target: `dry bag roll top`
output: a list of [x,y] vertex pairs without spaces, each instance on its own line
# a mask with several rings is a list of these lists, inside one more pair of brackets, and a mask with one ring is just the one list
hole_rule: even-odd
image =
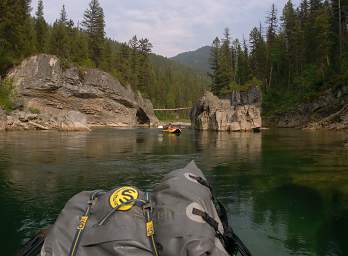
[[160,255],[173,256],[203,256],[208,255],[223,256],[228,255],[216,233],[224,234],[224,230],[212,200],[212,195],[207,182],[203,174],[192,161],[189,165],[184,168],[172,172],[165,176],[161,183],[156,186],[152,194],[154,209],[156,238],[158,245]]
[[[59,256],[66,255],[93,256],[120,255],[137,256],[141,255],[148,256],[153,255],[153,251],[150,239],[147,235],[145,212],[144,207],[146,203],[145,194],[135,187],[119,187],[108,192],[96,191],[79,193],[69,200],[60,214],[55,224],[50,230],[43,247],[41,251],[41,256]],[[134,202],[124,204],[130,201]]]

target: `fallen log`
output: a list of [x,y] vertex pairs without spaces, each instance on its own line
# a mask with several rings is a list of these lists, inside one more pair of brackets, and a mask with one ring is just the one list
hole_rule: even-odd
[[49,128],[45,126],[39,124],[32,121],[29,121],[29,125],[30,124],[37,128],[41,130],[49,130]]

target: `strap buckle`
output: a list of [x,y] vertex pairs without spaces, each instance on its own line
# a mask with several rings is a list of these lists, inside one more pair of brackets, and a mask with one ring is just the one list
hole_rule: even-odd
[[151,202],[148,201],[142,206],[143,210],[152,210],[152,206]]

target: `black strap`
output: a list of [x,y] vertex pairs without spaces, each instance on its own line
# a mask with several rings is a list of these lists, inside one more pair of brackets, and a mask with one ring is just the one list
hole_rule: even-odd
[[203,186],[207,187],[210,191],[213,203],[216,205],[218,201],[215,198],[212,186],[204,179],[202,177],[193,175],[190,174],[189,177],[195,180],[200,184]]
[[251,256],[251,253],[240,239],[234,232],[232,228],[229,224],[227,213],[226,209],[221,202],[214,197],[213,190],[211,186],[206,180],[199,176],[189,175],[189,177],[195,180],[200,184],[206,187],[210,190],[213,202],[217,210],[218,215],[222,223],[224,232],[222,235],[218,228],[218,222],[217,222],[205,212],[199,210],[194,208],[192,213],[199,216],[212,227],[213,227],[215,231],[217,236],[223,244],[227,252],[231,255],[236,255],[239,250],[242,256]]
[[192,175],[190,173],[189,177],[195,180],[202,185],[208,188],[211,192],[213,191],[211,185],[205,180],[201,177]]
[[210,217],[207,213],[200,210],[196,208],[193,208],[192,213],[193,214],[199,216],[201,216],[204,221],[212,227],[215,231],[220,233],[218,227],[218,223],[214,218]]
[[143,207],[143,206],[146,202],[144,200],[132,199],[133,200],[128,200],[118,205],[114,208],[109,211],[97,224],[99,226],[100,226],[104,225],[111,216],[118,211],[120,207],[125,206],[123,205],[133,204],[139,207]]
[[234,232],[228,220],[227,212],[225,208],[221,202],[217,201],[217,209],[218,215],[222,223],[224,230],[223,238],[225,247],[228,252],[233,255],[237,253],[238,250],[242,256],[251,256],[251,254],[247,247],[245,245],[241,240]]
[[85,229],[87,225],[90,213],[91,208],[98,195],[99,195],[106,192],[102,191],[98,190],[99,191],[95,191],[92,193],[88,202],[88,206],[83,216],[80,216],[80,220],[78,225],[77,228],[72,244],[68,255],[70,256],[74,256],[78,254],[77,253],[82,236]]

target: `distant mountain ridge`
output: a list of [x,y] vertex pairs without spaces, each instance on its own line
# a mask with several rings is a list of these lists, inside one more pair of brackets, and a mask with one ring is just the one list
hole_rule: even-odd
[[180,64],[182,64],[191,67],[192,69],[206,73],[210,72],[209,57],[210,57],[211,47],[209,46],[205,46],[196,50],[187,52],[181,53],[176,56],[171,58],[171,59]]

